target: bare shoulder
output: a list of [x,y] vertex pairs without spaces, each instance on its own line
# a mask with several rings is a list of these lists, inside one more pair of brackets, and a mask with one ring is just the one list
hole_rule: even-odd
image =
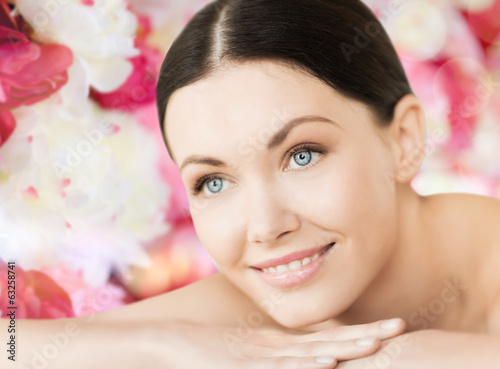
[[480,249],[484,254],[500,252],[500,199],[492,197],[475,194],[463,193],[445,193],[426,196],[425,199],[434,214],[438,215],[439,223],[439,227],[442,231],[441,233],[446,236],[447,242],[453,243],[455,247],[461,244],[467,247],[474,247],[476,252]]
[[476,194],[458,193],[449,193],[443,194],[433,195],[429,197],[430,201],[434,202],[433,207],[441,209],[443,223],[438,226],[445,228],[449,240],[455,241],[452,246],[456,251],[463,244],[465,253],[468,249],[474,255],[479,257],[477,260],[485,267],[489,266],[493,269],[500,286],[500,268],[498,268],[500,255],[500,199]]
[[431,202],[433,207],[442,209],[447,215],[447,219],[457,223],[461,221],[466,222],[470,225],[479,225],[489,227],[496,225],[495,230],[498,229],[500,213],[500,199],[483,195],[464,193],[443,193],[427,196],[425,197],[426,201]]
[[500,334],[500,199],[481,195],[459,193],[434,195],[429,197],[434,202],[433,206],[443,209],[444,217],[449,223],[450,231],[455,239],[454,248],[464,244],[464,250],[470,251],[470,259],[474,266],[477,284],[475,290],[479,293],[478,298],[486,304],[486,316],[488,328],[491,333]]
[[239,317],[244,317],[257,309],[265,315],[264,325],[274,325],[274,321],[251,301],[246,295],[232,284],[223,274],[219,272],[203,279],[178,289],[113,310],[99,314],[100,318],[106,321],[115,321],[119,320],[126,321],[156,321],[185,320],[205,324],[236,325]]

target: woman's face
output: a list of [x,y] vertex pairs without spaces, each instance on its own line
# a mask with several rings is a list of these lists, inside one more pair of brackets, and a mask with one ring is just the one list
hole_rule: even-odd
[[[369,110],[362,104],[344,97],[322,82],[279,64],[266,61],[239,64],[178,90],[171,96],[166,115],[166,132],[172,153],[188,192],[194,226],[200,239],[222,273],[255,302],[260,304],[281,325],[291,328],[299,328],[331,319],[343,312],[357,299],[380,272],[391,255],[395,244],[396,200],[391,184],[394,162],[389,146],[383,138],[387,131],[377,127]],[[303,259],[306,254],[291,256],[300,261],[290,264],[291,259],[274,262],[283,266],[261,271],[256,265],[297,252],[325,246],[334,242],[334,246],[317,258]]]

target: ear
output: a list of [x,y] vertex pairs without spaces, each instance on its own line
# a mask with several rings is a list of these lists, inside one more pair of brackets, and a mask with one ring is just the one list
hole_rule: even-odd
[[394,109],[393,119],[389,130],[394,157],[395,169],[394,177],[400,183],[410,183],[418,171],[425,157],[426,141],[426,129],[425,120],[422,108],[419,101],[415,95],[411,94],[407,94],[399,100]]

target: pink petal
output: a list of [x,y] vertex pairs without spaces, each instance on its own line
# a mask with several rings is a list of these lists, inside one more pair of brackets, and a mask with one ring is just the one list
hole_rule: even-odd
[[68,78],[67,72],[65,71],[57,75],[53,76],[52,79],[41,81],[38,85],[10,86],[9,93],[9,100],[6,104],[11,107],[16,107],[22,105],[29,105],[44,99],[58,90],[67,82]]
[[27,43],[30,41],[29,40],[26,35],[12,28],[1,25],[0,26],[0,45],[2,46],[13,42],[20,43]]
[[496,0],[490,8],[480,12],[474,13],[469,13],[467,16],[471,27],[473,31],[484,43],[489,44],[500,44],[500,0]]
[[0,109],[0,147],[8,140],[14,130],[16,126],[16,122],[14,117],[10,111],[6,109]]
[[33,85],[39,83],[40,81],[48,79],[52,76],[60,73],[66,70],[71,66],[73,59],[73,55],[70,49],[62,45],[51,44],[49,45],[41,45],[40,48],[41,52],[39,58],[25,65],[24,68],[17,73],[6,77],[10,81],[18,85]]
[[40,48],[36,44],[15,42],[9,43],[11,44],[0,45],[0,79],[2,75],[18,73],[28,63],[40,57]]
[[7,98],[5,102],[5,106],[13,108],[22,105],[29,105],[44,99],[58,90],[67,82],[68,78],[67,70],[73,61],[73,55],[70,49],[62,45],[40,45],[40,54],[38,58],[25,64],[17,73],[11,74],[1,74],[2,82]]
[[[66,291],[49,276],[42,272],[34,270],[25,271],[18,265],[15,266],[16,280],[16,303],[18,307],[17,314],[17,318],[21,318],[42,319],[74,317],[75,315],[70,298]],[[0,290],[5,291],[7,286],[7,276],[8,272],[7,263],[0,258]],[[4,318],[7,311],[6,307],[8,303],[8,299],[7,294],[2,293],[0,296],[0,306],[1,314]]]
[[139,47],[141,54],[128,60],[133,64],[133,70],[126,81],[118,88],[111,92],[105,93],[95,90],[91,90],[91,97],[100,104],[103,108],[118,109],[131,112],[142,106],[150,103],[155,100],[156,93],[155,82],[157,79],[157,73],[156,66],[159,65],[158,58],[160,55],[156,50],[141,45]]

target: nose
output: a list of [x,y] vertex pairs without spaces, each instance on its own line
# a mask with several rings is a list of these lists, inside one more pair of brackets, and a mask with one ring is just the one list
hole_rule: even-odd
[[249,242],[254,243],[267,243],[271,244],[286,234],[300,229],[300,218],[290,205],[293,200],[285,197],[288,196],[278,189],[267,184],[263,183],[260,185],[255,185],[247,192],[245,211],[247,218],[247,237]]

